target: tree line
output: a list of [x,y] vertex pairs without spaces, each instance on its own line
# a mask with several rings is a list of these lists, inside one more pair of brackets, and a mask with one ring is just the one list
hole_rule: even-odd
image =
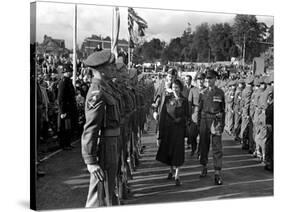
[[252,15],[235,15],[234,22],[233,26],[228,23],[219,23],[210,25],[207,23],[203,23],[197,27],[193,32],[190,27],[189,27],[183,31],[181,37],[172,38],[168,44],[158,38],[154,38],[139,45],[134,49],[133,60],[134,63],[152,62],[160,61],[165,64],[169,61],[186,62],[204,62],[229,61],[233,57],[242,59],[243,53],[244,50],[245,62],[251,62],[253,58],[258,56],[265,51],[271,46],[273,46],[273,25],[269,27],[264,22],[258,22],[256,16]]

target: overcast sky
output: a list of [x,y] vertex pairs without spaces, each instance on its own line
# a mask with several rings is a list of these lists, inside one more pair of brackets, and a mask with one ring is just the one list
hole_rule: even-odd
[[[235,14],[213,13],[201,12],[183,11],[161,10],[152,9],[134,8],[137,13],[148,22],[148,27],[146,31],[146,39],[158,38],[167,42],[176,37],[181,36],[181,35],[189,22],[193,30],[194,28],[202,23],[206,22],[210,24],[227,22],[232,24],[234,20]],[[72,47],[74,5],[70,4],[56,3],[37,2],[36,18],[36,38],[37,42],[41,43],[45,34],[57,39],[64,39],[67,48],[71,49]],[[78,45],[80,46],[85,38],[89,37],[93,34],[105,36],[111,36],[113,8],[106,6],[82,5],[77,5]],[[123,7],[120,7],[120,31],[119,38],[128,38],[127,23],[127,8]],[[259,22],[265,22],[269,26],[273,25],[273,16],[256,16]]]

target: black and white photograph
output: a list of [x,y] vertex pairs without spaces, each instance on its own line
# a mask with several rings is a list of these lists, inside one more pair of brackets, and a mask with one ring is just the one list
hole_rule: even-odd
[[46,1],[30,2],[30,208],[34,210],[47,210],[134,206],[152,204],[201,202],[274,196],[274,68],[274,16],[270,14],[246,14],[179,9],[155,8],[118,5],[103,5],[102,1],[94,4]]

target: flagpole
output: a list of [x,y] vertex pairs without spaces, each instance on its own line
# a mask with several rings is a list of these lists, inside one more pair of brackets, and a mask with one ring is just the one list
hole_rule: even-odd
[[114,8],[112,8],[112,30],[111,45],[111,53],[113,50],[114,36]]
[[72,78],[73,82],[72,82],[75,89],[76,79],[76,75],[77,71],[76,60],[77,57],[76,52],[77,36],[77,4],[75,4],[74,7],[74,11],[73,28],[73,80]]

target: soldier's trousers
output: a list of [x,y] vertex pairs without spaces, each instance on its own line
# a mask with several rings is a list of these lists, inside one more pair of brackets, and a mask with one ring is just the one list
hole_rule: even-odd
[[238,138],[241,130],[241,115],[237,112],[235,112],[234,115],[234,134],[236,138]]
[[265,145],[265,161],[267,165],[273,168],[273,157],[274,159],[273,155],[274,151],[273,150],[273,129],[272,125],[267,125],[267,129],[268,135]]
[[244,148],[245,147],[247,146],[248,148],[249,142],[249,126],[250,122],[249,117],[247,118],[244,114],[244,116],[242,115],[241,129],[240,133],[240,137],[242,140]]
[[100,142],[99,157],[99,164],[104,172],[105,176],[105,181],[101,182],[92,174],[90,174],[90,181],[88,195],[86,205],[86,207],[91,207],[108,206],[117,205],[118,203],[117,198],[115,193],[116,191],[116,180],[118,168],[118,137],[103,137]]
[[249,137],[249,151],[250,151],[254,152],[256,147],[253,135],[254,133],[254,126],[252,118],[250,118],[249,121],[249,135],[248,133]]
[[226,114],[226,131],[230,133],[234,132],[233,131],[234,125],[234,115],[232,111],[228,111]]
[[195,152],[197,148],[197,137],[199,133],[198,127],[196,123],[192,122],[191,121],[190,125],[187,126],[187,131],[188,143],[191,144],[192,148],[192,151]]
[[222,149],[222,142],[221,135],[213,135],[210,130],[213,120],[214,119],[201,119],[200,126],[200,164],[205,165],[207,165],[208,161],[208,155],[210,147],[210,142],[212,142],[213,161],[214,169],[217,170],[221,170],[222,168],[222,158],[223,154]]
[[261,112],[258,116],[257,129],[255,140],[256,140],[257,150],[261,149],[261,152],[264,157],[265,153],[265,144],[268,136],[267,127],[265,121],[265,112]]

